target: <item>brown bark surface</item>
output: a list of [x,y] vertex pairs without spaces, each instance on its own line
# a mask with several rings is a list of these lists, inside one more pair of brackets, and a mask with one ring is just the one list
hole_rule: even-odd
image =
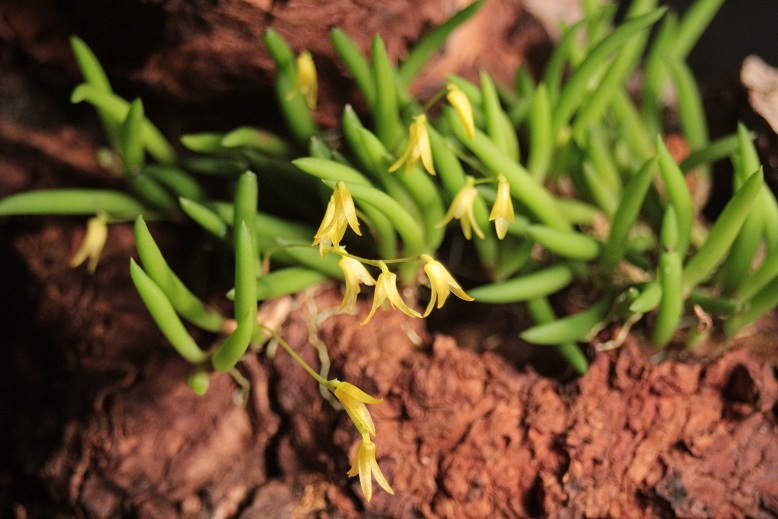
[[[216,375],[206,396],[196,397],[184,384],[190,368],[177,357],[154,326],[128,278],[127,264],[134,251],[130,225],[113,225],[96,276],[66,265],[83,236],[83,221],[73,218],[31,218],[0,221],[0,284],[3,361],[0,372],[0,515],[15,517],[263,518],[270,517],[778,517],[778,391],[774,366],[775,322],[764,322],[747,341],[760,355],[739,348],[711,361],[654,361],[633,336],[619,350],[597,354],[589,373],[575,381],[548,378],[493,353],[460,348],[452,338],[427,332],[425,322],[382,310],[367,327],[358,324],[370,305],[362,300],[359,316],[339,315],[312,326],[313,318],[339,303],[340,292],[331,285],[294,297],[280,331],[311,364],[318,361],[311,342],[327,343],[334,375],[386,399],[371,409],[377,426],[378,461],[397,493],[392,497],[376,489],[372,503],[363,502],[357,480],[345,477],[358,442],[353,425],[320,396],[316,384],[280,349],[273,360],[253,354],[239,368],[252,385],[245,406],[230,375]],[[142,93],[161,125],[175,133],[202,125],[266,124],[271,69],[259,35],[270,24],[315,55],[335,97],[318,115],[331,121],[343,99],[352,96],[332,59],[325,29],[341,23],[364,47],[377,29],[387,40],[392,56],[399,56],[426,28],[450,15],[451,2],[331,2],[333,11],[303,2],[201,2],[163,1],[115,3],[9,0],[2,5],[2,81],[0,85],[0,196],[40,187],[117,187],[121,183],[102,172],[93,159],[99,136],[86,111],[67,109],[67,96],[76,79],[65,37],[76,32],[89,41],[128,96]],[[487,67],[498,78],[548,43],[536,24],[508,2],[493,1],[432,69]],[[158,224],[151,226],[176,271],[183,273],[199,237],[186,227]],[[209,279],[216,299],[227,285]],[[526,347],[516,339],[500,349],[519,351]],[[438,80],[427,77],[416,86],[423,90]],[[198,342],[205,346],[216,338],[199,333]]]
[[[273,360],[251,355],[240,370],[253,384],[246,407],[234,404],[237,387],[228,375],[215,376],[208,394],[197,398],[184,383],[189,369],[169,348],[155,330],[126,275],[126,259],[133,251],[128,226],[113,226],[109,250],[96,278],[64,266],[75,227],[54,223],[15,236],[12,249],[25,262],[28,289],[38,292],[26,321],[39,327],[37,340],[24,330],[10,345],[13,361],[3,379],[5,393],[22,399],[6,405],[15,427],[4,431],[4,440],[14,442],[13,462],[39,480],[50,507],[40,515],[100,517],[247,517],[356,516],[362,509],[383,517],[683,517],[768,517],[778,512],[778,428],[776,418],[778,387],[774,370],[740,348],[711,363],[666,361],[655,364],[633,339],[619,350],[598,355],[588,374],[566,385],[525,368],[516,369],[501,356],[462,349],[446,335],[428,336],[421,322],[395,312],[380,312],[368,326],[358,325],[370,304],[362,300],[358,316],[341,315],[325,319],[311,336],[311,321],[339,303],[339,291],[327,287],[297,296],[280,332],[312,365],[318,363],[312,336],[328,345],[334,374],[386,399],[371,409],[378,430],[379,462],[397,494],[376,493],[369,506],[362,499],[356,480],[345,477],[358,440],[352,423],[320,397],[316,384],[280,349]],[[34,362],[40,354],[60,362]],[[36,503],[16,501],[34,513]]]
[[[40,65],[59,85],[77,82],[78,74],[66,40],[72,34],[78,35],[92,47],[112,78],[133,95],[153,96],[159,104],[177,103],[178,117],[186,116],[186,107],[198,106],[194,117],[202,118],[204,105],[214,110],[209,119],[253,117],[268,123],[267,111],[276,107],[270,89],[274,68],[261,36],[271,26],[292,44],[295,51],[309,50],[313,54],[321,80],[319,120],[331,126],[337,122],[345,102],[360,102],[350,81],[346,79],[329,39],[329,30],[340,26],[365,51],[377,33],[384,39],[390,58],[395,61],[405,56],[411,44],[471,2],[467,0],[390,0],[379,2],[348,0],[289,0],[219,0],[211,3],[179,0],[131,1],[118,4],[92,0],[80,0],[64,3],[53,0],[8,0],[0,9],[5,24],[2,38]],[[474,19],[447,44],[445,52],[434,61],[416,85],[416,90],[439,89],[445,73],[456,72],[475,79],[480,69],[488,70],[499,82],[510,82],[517,65],[525,61],[537,70],[546,58],[551,44],[539,21],[523,10],[520,3],[510,0],[490,0]]]

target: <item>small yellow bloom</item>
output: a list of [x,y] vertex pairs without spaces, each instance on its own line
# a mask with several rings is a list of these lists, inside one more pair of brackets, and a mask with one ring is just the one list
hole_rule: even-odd
[[317,105],[318,87],[317,74],[311,54],[307,51],[303,51],[296,59],[297,75],[297,80],[293,89],[287,99],[291,99],[294,95],[299,94],[303,97],[307,105],[311,110],[315,109]]
[[328,204],[325,214],[314,238],[313,246],[319,245],[323,257],[332,246],[338,247],[348,226],[358,235],[361,235],[354,203],[350,193],[342,181],[338,181],[332,196]]
[[342,181],[338,181],[335,188],[333,195],[336,207],[336,215],[342,219],[344,219],[356,234],[361,236],[354,202],[350,193]]
[[447,87],[448,91],[447,98],[449,102],[454,108],[458,116],[468,135],[472,139],[475,135],[475,126],[472,108],[467,97],[461,89],[455,85],[449,83]]
[[384,399],[378,399],[371,396],[352,384],[345,382],[339,382],[334,391],[335,396],[342,404],[348,415],[355,424],[361,433],[367,432],[374,436],[376,435],[374,423],[365,404],[376,404],[381,403]]
[[355,457],[351,467],[347,474],[350,478],[359,475],[361,488],[367,502],[371,501],[372,495],[372,478],[375,477],[376,481],[384,490],[390,494],[394,494],[393,490],[384,476],[376,460],[376,445],[367,437],[363,436]]
[[393,172],[400,168],[404,162],[405,168],[404,172],[407,174],[420,159],[426,171],[432,175],[436,175],[433,162],[431,149],[427,127],[427,120],[425,114],[421,114],[415,117],[409,128],[409,140],[406,149],[397,161],[391,165],[388,171]]
[[510,185],[501,173],[498,178],[498,186],[497,195],[492,210],[490,214],[489,221],[495,221],[495,227],[498,238],[502,240],[505,236],[509,222],[514,222],[515,216],[510,191]]
[[426,261],[424,269],[430,281],[431,291],[430,301],[423,316],[428,316],[437,300],[437,308],[440,309],[444,304],[450,292],[452,292],[458,297],[466,301],[473,301],[474,298],[466,294],[461,287],[442,264],[428,255],[424,254],[420,257]]
[[340,305],[341,310],[346,309],[353,312],[355,308],[357,296],[360,292],[360,283],[370,286],[375,285],[375,281],[361,262],[351,257],[344,256],[339,260],[339,265],[345,276],[346,288],[344,297]]
[[88,220],[86,232],[81,246],[71,260],[69,265],[74,268],[79,266],[89,257],[87,268],[90,273],[94,273],[98,264],[99,258],[107,239],[108,232],[106,219],[104,215],[100,214]]
[[472,236],[471,229],[474,230],[477,236],[483,239],[484,235],[482,231],[475,220],[473,212],[473,205],[478,195],[478,191],[475,187],[473,177],[468,176],[466,184],[456,195],[443,221],[436,226],[442,227],[454,219],[460,220],[461,228],[466,239],[470,240]]
[[373,304],[370,312],[367,317],[361,324],[366,324],[373,316],[377,308],[381,306],[388,300],[392,308],[397,308],[407,315],[414,317],[422,317],[419,313],[409,307],[402,299],[396,286],[396,274],[390,272],[385,264],[381,262],[382,273],[377,278]]
[[[333,221],[335,213],[335,206],[334,197],[331,197],[326,209],[325,214],[319,227],[314,237],[313,247],[319,244],[321,256],[325,256],[330,247],[333,245],[333,236],[338,244],[344,235],[335,236],[333,232]],[[343,228],[343,233],[345,233],[345,228]]]

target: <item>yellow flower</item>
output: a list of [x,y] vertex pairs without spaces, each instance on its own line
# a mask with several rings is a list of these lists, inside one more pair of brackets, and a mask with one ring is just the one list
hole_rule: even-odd
[[360,292],[360,283],[370,286],[375,285],[375,281],[362,263],[355,259],[344,255],[339,262],[339,266],[343,271],[345,276],[346,288],[344,297],[340,305],[340,309],[346,309],[351,312],[355,309],[357,296]]
[[471,230],[474,230],[477,236],[483,239],[484,235],[474,218],[473,211],[473,205],[478,195],[478,191],[475,187],[473,177],[468,176],[466,184],[456,195],[443,221],[436,226],[442,227],[454,219],[460,220],[461,228],[466,239],[470,240],[472,235]]
[[296,94],[300,94],[304,99],[306,104],[311,110],[315,109],[317,105],[318,85],[316,69],[310,52],[304,51],[296,58],[297,76],[297,80],[293,89],[289,94],[288,99],[290,99]]
[[461,89],[455,85],[449,83],[447,87],[448,91],[447,98],[449,102],[454,108],[458,116],[468,135],[472,139],[475,135],[475,127],[473,114],[471,105],[467,97]]
[[321,256],[325,255],[331,246],[338,247],[348,226],[358,235],[361,235],[355,209],[354,203],[350,193],[342,181],[338,181],[332,196],[328,204],[325,214],[314,238],[313,246],[319,245]]
[[407,315],[414,317],[422,317],[419,313],[410,308],[402,299],[399,294],[396,284],[396,275],[389,271],[385,263],[381,262],[380,266],[382,271],[377,280],[376,285],[373,304],[370,312],[365,320],[361,324],[366,324],[373,316],[377,308],[383,305],[387,299],[393,308],[397,308]]
[[356,211],[353,199],[350,193],[342,181],[338,181],[335,188],[333,195],[335,203],[336,216],[345,221],[341,224],[345,227],[345,222],[349,223],[348,224],[357,235],[361,235],[357,218]]
[[510,185],[501,173],[498,178],[498,186],[497,195],[492,210],[490,214],[489,221],[495,221],[495,227],[498,238],[502,240],[506,235],[508,224],[515,220],[515,216],[510,193]]
[[[339,243],[343,236],[343,233],[339,236],[335,236],[333,226],[333,221],[335,213],[335,206],[334,197],[331,197],[326,209],[325,214],[319,227],[314,237],[313,246],[319,245],[321,257],[325,256],[328,250],[333,244],[333,237]],[[341,230],[345,233],[345,227]]]
[[393,172],[400,168],[404,162],[405,168],[404,172],[407,174],[417,162],[421,159],[423,165],[427,172],[432,175],[436,175],[433,162],[432,155],[427,127],[427,120],[425,114],[421,114],[415,117],[409,128],[409,140],[406,149],[397,161],[391,165],[388,171]]
[[361,488],[367,502],[371,501],[372,495],[372,478],[375,477],[376,481],[384,490],[390,494],[395,494],[382,472],[376,461],[376,445],[368,438],[364,434],[351,467],[347,474],[350,478],[359,475]]
[[378,399],[371,396],[352,384],[345,382],[339,382],[334,391],[336,398],[340,401],[348,415],[361,433],[367,432],[374,436],[376,435],[374,423],[365,404],[377,404],[383,401],[383,399]]
[[90,273],[94,273],[98,263],[100,255],[104,247],[107,237],[108,232],[106,219],[104,215],[100,214],[88,220],[86,232],[81,246],[71,260],[69,265],[74,268],[79,266],[89,257],[87,268]]
[[473,301],[474,298],[466,294],[461,287],[442,264],[426,254],[422,254],[421,258],[426,261],[424,269],[430,281],[431,291],[430,301],[423,316],[428,316],[437,300],[437,308],[440,309],[444,304],[450,292],[452,292],[458,297],[466,301]]

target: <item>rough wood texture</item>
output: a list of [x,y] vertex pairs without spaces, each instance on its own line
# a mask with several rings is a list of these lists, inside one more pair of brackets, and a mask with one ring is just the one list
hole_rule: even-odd
[[[67,70],[60,81],[73,83],[78,76],[66,42],[69,34],[78,34],[92,47],[112,77],[129,84],[128,91],[154,95],[160,101],[187,105],[213,103],[225,106],[232,115],[260,115],[274,105],[268,87],[271,82],[273,65],[261,39],[266,28],[273,27],[298,51],[306,49],[313,53],[322,80],[320,97],[324,103],[318,114],[324,124],[334,124],[344,103],[355,100],[353,86],[343,77],[329,39],[329,29],[339,27],[348,33],[362,49],[367,50],[374,35],[379,33],[386,43],[390,58],[397,61],[427,31],[471,2],[463,0],[397,0],[374,2],[347,0],[292,0],[283,2],[268,0],[219,0],[214,2],[166,1],[108,3],[96,0],[80,0],[64,3],[51,0],[11,0],[0,8],[5,24],[2,38],[56,76]],[[424,76],[416,88],[439,88],[444,73],[459,72],[474,78],[482,67],[503,82],[511,81],[516,65],[525,60],[536,67],[546,59],[550,42],[538,20],[522,10],[520,3],[509,0],[490,0],[469,26],[452,39],[443,54]]]
[[[359,316],[334,316],[321,323],[316,336],[329,345],[334,374],[386,399],[371,408],[378,431],[379,462],[398,495],[377,494],[369,505],[363,502],[356,480],[345,476],[358,439],[352,424],[320,398],[316,384],[280,349],[273,361],[249,359],[241,370],[252,382],[252,396],[246,409],[233,405],[234,385],[227,375],[216,376],[206,397],[196,398],[184,384],[188,368],[166,348],[137,299],[122,267],[131,251],[128,227],[115,227],[112,238],[121,250],[110,251],[101,269],[108,280],[62,269],[68,227],[48,226],[39,232],[16,238],[15,250],[30,262],[34,289],[45,291],[34,313],[50,336],[45,346],[66,359],[66,368],[35,367],[41,385],[54,384],[68,391],[12,409],[19,432],[14,460],[25,460],[30,476],[40,478],[54,509],[75,510],[87,517],[111,517],[128,513],[143,518],[182,516],[254,517],[272,504],[290,513],[319,512],[349,517],[364,509],[384,517],[647,517],[717,517],[768,516],[778,513],[778,429],[775,411],[778,395],[775,372],[743,350],[736,350],[709,364],[668,361],[654,365],[633,339],[618,351],[600,354],[587,375],[567,386],[526,369],[518,371],[500,356],[458,348],[453,338],[427,336],[419,320],[411,321],[400,313],[380,312],[367,327],[358,324],[370,305],[362,300]],[[309,340],[311,318],[339,303],[339,291],[326,290],[317,297],[300,294],[281,332],[311,364],[317,361]],[[56,415],[61,397],[81,410],[58,424],[63,435],[40,452],[40,432],[29,435],[43,415]],[[13,358],[18,359],[3,384],[19,384],[28,345],[14,341]]]
[[[253,383],[247,407],[234,406],[235,385],[227,375],[215,377],[207,396],[198,399],[184,386],[188,368],[172,351],[155,328],[129,280],[126,264],[135,251],[129,225],[114,225],[96,276],[66,266],[84,232],[78,219],[35,218],[0,222],[0,292],[3,356],[0,379],[0,515],[16,517],[238,517],[358,517],[366,512],[383,517],[775,517],[778,513],[778,401],[775,369],[740,349],[709,363],[652,362],[633,337],[619,350],[598,355],[588,375],[568,384],[513,365],[500,356],[459,348],[450,336],[429,336],[420,320],[410,321],[398,313],[380,312],[368,326],[360,327],[358,317],[340,316],[323,321],[316,335],[330,346],[334,374],[387,399],[372,408],[378,431],[379,462],[398,493],[394,498],[378,491],[369,506],[363,502],[356,480],[345,477],[357,443],[353,425],[320,398],[316,385],[280,350],[274,360],[251,358],[240,369]],[[75,186],[114,187],[119,183],[98,169],[93,158],[99,136],[83,111],[68,109],[67,96],[76,78],[65,37],[75,31],[92,44],[121,88],[149,95],[150,110],[172,134],[184,127],[267,123],[269,65],[258,36],[268,22],[294,38],[294,47],[313,49],[332,85],[346,84],[331,61],[325,31],[331,23],[349,24],[362,45],[378,27],[397,57],[425,28],[451,13],[452,2],[340,2],[350,9],[336,13],[301,2],[197,2],[167,1],[129,2],[10,0],[2,5],[0,97],[0,196],[30,188]],[[454,63],[490,69],[497,78],[547,42],[535,23],[505,2],[494,0],[484,16],[455,40],[435,67],[439,71]],[[286,339],[311,362],[317,361],[309,342],[310,315],[337,304],[340,294],[331,288],[315,296],[300,294],[282,330]],[[177,271],[197,241],[180,227],[154,225],[152,230]],[[775,323],[748,339],[775,354]],[[321,118],[334,117],[338,96]],[[214,338],[198,334],[201,345]]]

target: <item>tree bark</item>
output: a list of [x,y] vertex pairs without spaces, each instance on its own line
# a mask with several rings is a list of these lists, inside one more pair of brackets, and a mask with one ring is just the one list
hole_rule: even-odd
[[[778,392],[774,367],[775,319],[765,321],[746,345],[761,347],[761,358],[741,347],[713,361],[653,361],[634,335],[620,350],[596,354],[590,372],[573,382],[547,377],[496,354],[460,348],[450,336],[429,334],[424,322],[381,310],[367,327],[358,325],[371,303],[361,300],[358,316],[331,316],[311,332],[311,318],[337,305],[341,294],[331,284],[288,300],[290,312],[280,323],[281,333],[310,363],[318,363],[311,342],[328,344],[333,374],[385,399],[371,409],[377,426],[378,461],[397,493],[394,497],[378,491],[370,504],[363,501],[357,480],[346,477],[358,441],[352,423],[320,397],[317,385],[279,349],[274,359],[250,355],[239,370],[251,383],[250,397],[242,406],[235,403],[237,386],[228,375],[215,376],[207,395],[196,398],[184,383],[190,368],[167,346],[133,288],[126,267],[135,250],[130,225],[113,225],[96,276],[66,266],[83,235],[83,221],[67,218],[31,218],[0,221],[0,275],[4,361],[0,367],[0,514],[18,517],[355,517],[366,514],[378,517],[775,517],[778,513]],[[143,94],[148,114],[172,135],[196,129],[228,129],[240,124],[275,125],[270,90],[272,67],[260,39],[263,29],[273,25],[299,50],[312,50],[324,80],[320,121],[331,125],[345,100],[356,101],[327,41],[327,29],[340,24],[366,49],[375,31],[383,35],[395,60],[426,30],[463,6],[437,0],[374,2],[166,1],[130,2],[11,0],[2,4],[0,108],[0,197],[23,190],[48,187],[120,187],[93,160],[100,137],[91,114],[68,106],[67,96],[78,79],[66,36],[80,34],[97,52],[117,87],[126,97]],[[549,42],[536,20],[507,1],[494,0],[449,46],[414,87],[423,94],[439,88],[443,70],[472,76],[479,67],[506,81],[518,62],[541,63]],[[199,245],[196,234],[179,226],[158,224],[151,229],[178,273]],[[511,337],[503,346],[516,350],[526,347]],[[200,345],[215,339],[198,333]],[[214,296],[225,287],[215,282]]]
[[[4,39],[51,73],[60,84],[72,85],[79,77],[66,40],[72,33],[81,37],[91,46],[112,77],[127,84],[119,85],[132,95],[149,94],[160,104],[173,103],[183,107],[196,105],[201,116],[204,105],[228,111],[222,119],[253,118],[267,122],[267,111],[275,105],[270,91],[274,68],[261,35],[271,26],[290,42],[295,51],[309,50],[313,54],[321,80],[321,98],[324,102],[318,113],[321,123],[335,125],[345,102],[358,102],[352,83],[346,79],[329,39],[329,30],[339,26],[366,52],[374,35],[383,37],[391,60],[396,62],[429,30],[469,4],[470,0],[389,0],[377,3],[352,0],[288,0],[219,0],[212,2],[174,0],[132,1],[119,4],[85,0],[64,3],[51,0],[9,0],[1,9],[6,25]],[[513,71],[522,61],[537,69],[545,60],[551,43],[540,23],[513,0],[491,0],[464,29],[450,40],[443,54],[430,66],[415,87],[431,93],[440,88],[445,73],[458,72],[475,79],[479,69],[490,71],[500,83],[512,81]]]

